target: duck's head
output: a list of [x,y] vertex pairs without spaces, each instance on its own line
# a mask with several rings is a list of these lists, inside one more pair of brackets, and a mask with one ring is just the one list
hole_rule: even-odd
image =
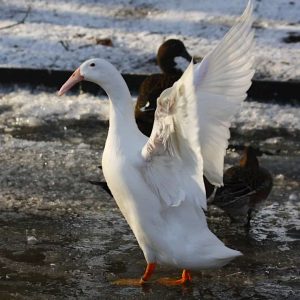
[[177,39],[170,39],[166,41],[159,47],[159,49],[157,55],[157,60],[158,64],[164,73],[175,73],[179,71],[180,70],[176,69],[176,65],[175,58],[178,57],[182,57],[186,59],[189,63],[192,59],[191,55],[188,53],[183,42]]
[[77,69],[74,72],[61,88],[58,93],[59,97],[65,93],[73,87],[77,83],[84,80],[89,81],[96,83],[104,88],[111,80],[112,76],[109,75],[115,73],[115,68],[108,62],[102,59],[98,59],[90,59],[81,64],[81,66]]

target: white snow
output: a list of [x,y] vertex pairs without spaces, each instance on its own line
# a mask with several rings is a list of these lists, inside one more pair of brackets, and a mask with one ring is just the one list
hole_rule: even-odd
[[[87,116],[92,116],[100,120],[104,121],[108,120],[109,103],[106,96],[96,96],[86,93],[82,93],[78,95],[66,95],[59,97],[54,93],[40,90],[33,92],[25,88],[16,88],[12,91],[0,90],[1,106],[10,108],[0,113],[0,127],[7,132],[14,126],[27,126],[32,127],[40,125],[47,121],[56,120],[69,120],[74,119],[79,120]],[[254,102],[244,102],[242,107],[233,120],[232,127],[238,127],[243,130],[262,129],[271,127],[276,128],[286,128],[290,131],[300,130],[300,111],[298,107],[287,105],[270,104]]]
[[233,122],[232,127],[236,127],[237,126],[242,130],[256,129],[257,130],[266,128],[270,127],[275,128],[286,128],[290,131],[300,130],[300,110],[298,106],[284,105],[263,103],[259,103],[254,101],[252,102],[243,102],[240,111],[236,115]]
[[[167,38],[178,38],[184,41],[190,53],[197,57],[203,56],[209,52],[225,34],[245,8],[247,0],[226,1],[222,0],[187,0],[183,1],[177,0],[168,1],[154,0],[134,0],[130,1],[120,0],[107,1],[85,0],[68,1],[56,0],[0,0],[0,67],[44,68],[53,69],[73,69],[86,59],[93,57],[100,57],[110,60],[120,71],[130,73],[150,73],[159,71],[157,67],[152,61],[160,44]],[[257,77],[277,79],[300,79],[300,43],[286,44],[281,40],[291,32],[300,32],[300,1],[296,0],[292,1],[284,0],[260,1],[256,0],[255,5],[256,46],[254,53],[256,60]],[[24,23],[6,29],[3,27],[12,25],[23,19],[29,6],[31,9]],[[111,39],[113,47],[103,46],[99,40],[106,38]]]
[[79,120],[84,116],[89,115],[95,116],[99,119],[104,121],[108,120],[108,114],[109,104],[106,96],[98,97],[83,93],[78,95],[67,95],[63,97],[59,97],[55,93],[51,93],[44,91],[38,91],[36,94],[27,89],[16,88],[14,91],[2,94],[0,92],[1,105],[11,108],[1,114],[0,115],[0,130],[2,126],[6,131],[10,130],[11,126],[27,126],[32,127],[42,125],[45,121],[56,120],[68,120],[72,119]]

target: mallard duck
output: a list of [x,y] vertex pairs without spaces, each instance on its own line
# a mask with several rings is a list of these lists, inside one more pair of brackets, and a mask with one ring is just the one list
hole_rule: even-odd
[[271,191],[273,184],[272,176],[268,170],[260,166],[257,158],[258,150],[250,146],[245,148],[243,155],[240,160],[239,166],[234,166],[228,169],[224,174],[224,186],[218,188],[212,203],[227,212],[232,220],[245,219],[247,216],[247,221],[245,225],[249,227],[253,210],[259,206],[268,196]]
[[129,90],[120,73],[108,61],[101,59],[91,59],[83,63],[73,74],[60,89],[59,95],[63,94],[78,82],[85,80],[98,84],[105,90],[110,99],[109,128],[102,159],[103,174],[117,204],[132,230],[145,257],[147,264],[145,272],[141,279],[131,280],[119,280],[119,284],[144,284],[149,281],[156,264],[167,265],[184,270],[179,280],[160,280],[165,284],[183,284],[191,280],[191,270],[198,270],[222,267],[236,257],[241,256],[240,252],[229,248],[209,230],[204,212],[207,207],[203,175],[214,185],[219,186],[223,184],[223,175],[224,157],[228,143],[230,120],[239,108],[251,83],[254,72],[252,68],[253,60],[250,51],[252,47],[254,34],[252,28],[252,4],[250,0],[244,13],[237,22],[214,49],[198,64],[191,63],[179,80],[170,88],[166,89],[158,98],[153,129],[149,138],[140,132],[135,121],[134,108]]

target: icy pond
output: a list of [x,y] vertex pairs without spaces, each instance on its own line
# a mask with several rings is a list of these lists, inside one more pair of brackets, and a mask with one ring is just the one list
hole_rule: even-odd
[[[237,224],[232,224],[223,212],[211,206],[208,212],[210,227],[226,244],[243,252],[244,256],[219,270],[194,273],[193,284],[176,287],[166,287],[154,282],[143,287],[117,286],[112,283],[117,278],[134,278],[144,273],[145,261],[133,235],[112,199],[97,186],[89,184],[89,180],[98,180],[103,177],[99,168],[108,126],[107,119],[108,101],[89,94],[72,94],[58,99],[54,90],[40,87],[1,86],[0,91],[0,294],[1,299],[300,299],[300,222],[299,217],[300,203],[300,108],[295,106],[259,103],[254,101],[245,102],[233,123],[231,145],[251,144],[258,147],[266,153],[259,159],[262,165],[269,169],[274,177],[274,188],[265,206],[256,213],[249,232]],[[168,276],[178,277],[181,271],[159,267],[153,279]],[[226,157],[226,167],[238,163],[239,151],[229,151]]]

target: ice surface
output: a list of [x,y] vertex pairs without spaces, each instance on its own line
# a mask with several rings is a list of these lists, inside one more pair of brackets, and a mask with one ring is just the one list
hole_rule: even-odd
[[235,115],[234,122],[232,127],[237,127],[238,125],[240,129],[245,130],[253,129],[276,128],[286,128],[290,131],[300,130],[300,111],[299,107],[295,106],[287,105],[283,105],[264,103],[260,103],[253,101],[249,102],[243,102],[240,111]]
[[66,95],[63,97],[58,97],[54,91],[50,93],[42,90],[37,90],[33,92],[29,89],[21,89],[17,88],[1,96],[1,91],[0,94],[1,100],[0,107],[7,107],[7,110],[0,114],[0,127],[5,126],[7,130],[11,125],[20,126],[36,126],[41,125],[47,121],[55,120],[59,119],[64,120],[72,119],[79,120],[86,116],[94,116],[98,119],[104,121],[108,120],[109,102],[106,96],[98,97],[83,93],[78,95]]
[[[62,97],[58,97],[54,92],[49,92],[42,90],[37,90],[33,91],[29,88],[16,88],[13,90],[0,90],[0,94],[1,100],[0,107],[7,108],[0,115],[0,129],[4,127],[6,130],[10,130],[12,126],[36,126],[41,125],[48,121],[59,120],[78,120],[90,117],[95,118],[100,121],[108,121],[109,103],[106,96],[96,96],[86,93],[82,93],[78,95],[66,95]],[[232,128],[238,128],[244,130],[274,128],[285,128],[291,131],[300,131],[300,109],[296,106],[261,103],[253,101],[243,103],[242,107],[233,120]],[[135,96],[132,101],[136,101]]]
[[36,141],[29,141],[22,139],[17,139],[7,135],[0,135],[0,141],[1,149],[0,156],[1,166],[0,181],[1,185],[0,194],[0,209],[15,209],[36,214],[41,213],[46,215],[50,215],[54,212],[57,214],[72,213],[87,210],[92,207],[96,211],[100,206],[98,195],[99,187],[91,185],[88,180],[93,178],[100,179],[100,173],[98,167],[101,163],[101,149],[97,150],[91,149],[90,145],[83,144],[73,145],[69,143]]
[[[102,175],[98,167],[101,163],[101,156],[107,133],[109,102],[105,96],[96,96],[86,93],[75,95],[71,93],[59,98],[54,90],[41,87],[21,87],[15,86],[0,88],[0,163],[0,209],[17,211],[43,215],[82,214],[93,212],[101,213],[103,205],[109,198],[99,187],[90,184],[89,180],[100,180]],[[298,230],[297,216],[299,208],[295,196],[299,195],[298,168],[300,162],[297,142],[289,139],[294,134],[299,137],[300,123],[299,108],[295,106],[259,103],[250,101],[244,104],[233,120],[232,127],[233,137],[238,131],[241,137],[247,136],[247,132],[254,132],[246,141],[255,146],[260,145],[258,132],[263,131],[264,135],[261,139],[266,149],[270,149],[277,155],[259,158],[263,165],[274,174],[275,186],[266,207],[259,211],[253,221],[254,227],[253,233],[257,240],[263,240],[271,236],[275,240],[292,240],[286,233],[290,230]],[[229,150],[226,160],[225,169],[238,162],[240,154]],[[281,148],[288,149],[290,155],[276,154]],[[274,136],[269,132],[275,128],[284,132]],[[276,232],[267,225],[271,223],[276,225]],[[236,142],[245,143],[238,138]]]
[[[134,236],[112,198],[98,186],[88,182],[103,180],[103,175],[99,167],[103,148],[107,134],[108,102],[104,96],[98,97],[88,94],[57,96],[55,90],[43,87],[29,87],[8,86],[0,88],[0,234],[0,261],[0,298],[9,299],[17,295],[23,299],[58,299],[87,297],[93,299],[104,298],[138,298],[147,291],[137,287],[130,288],[117,286],[111,283],[118,278],[135,278],[141,275],[145,262]],[[246,102],[236,117],[232,129],[233,137],[239,130],[240,136],[235,140],[241,145],[246,141],[255,146],[265,140],[265,149],[271,149],[273,154],[259,157],[260,163],[274,175],[274,188],[264,206],[253,216],[250,230],[246,233],[242,224],[231,223],[225,213],[209,205],[208,220],[211,230],[229,246],[242,252],[244,256],[224,268],[209,272],[193,273],[194,285],[183,290],[168,289],[152,281],[149,292],[156,299],[174,299],[181,296],[196,299],[203,297],[226,299],[262,298],[266,299],[291,298],[298,293],[296,287],[298,271],[296,262],[299,249],[300,222],[299,217],[299,140],[291,137],[299,135],[299,113],[297,107]],[[231,150],[226,156],[226,168],[238,163],[240,154]],[[156,276],[166,275],[175,278],[179,272],[162,267]],[[273,136],[270,125],[281,130]],[[289,153],[276,150],[289,149]],[[250,137],[247,132],[254,132]]]

